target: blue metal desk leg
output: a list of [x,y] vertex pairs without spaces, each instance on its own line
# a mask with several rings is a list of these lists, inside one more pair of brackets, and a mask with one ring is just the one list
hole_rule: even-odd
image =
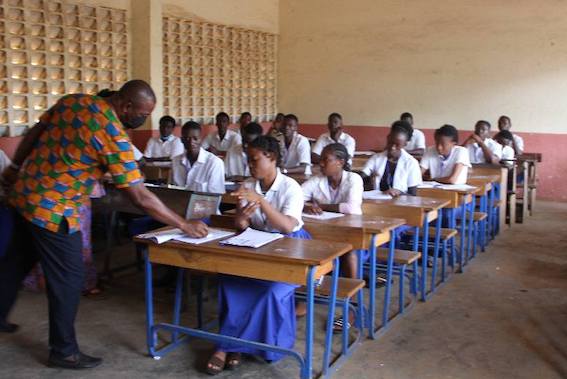
[[[364,325],[365,320],[364,315],[364,295],[363,290],[359,290],[357,294],[357,300],[358,304],[357,311],[357,326],[363,335],[364,332]],[[357,276],[358,280],[363,278],[363,252],[365,251],[360,249],[356,251],[358,261]]]
[[375,317],[376,299],[375,300],[376,289],[376,235],[372,235],[370,242],[369,251],[369,260],[370,264],[369,271],[369,305],[368,314],[367,321],[368,319],[369,338],[375,339]]
[[474,221],[474,217],[476,202],[476,197],[472,195],[472,199],[470,205],[469,204],[470,209],[470,213],[468,223],[468,227],[467,248],[467,260],[466,258],[467,264],[472,251],[472,245]]
[[140,245],[140,250],[143,254],[145,263],[145,291],[146,313],[146,334],[148,354],[156,359],[155,350],[157,339],[157,335],[154,331],[153,300],[152,266],[149,257],[148,247],[145,245]]
[[312,377],[313,344],[313,334],[314,312],[314,267],[310,267],[307,274],[307,281],[306,285],[307,289],[306,303],[307,303],[305,347],[304,366],[302,372],[302,378],[307,379]]
[[[180,320],[180,316],[182,300],[183,286],[184,268],[178,268],[176,288],[174,306],[174,310],[173,325],[179,326]],[[178,333],[173,331],[172,336],[172,343],[177,342],[178,338]]]
[[465,233],[467,221],[466,214],[467,208],[467,204],[463,202],[460,208],[461,212],[460,238],[459,257],[459,271],[460,273],[464,272],[464,266],[465,244]]
[[[323,365],[322,372],[323,376],[328,375],[330,358],[332,347],[334,313],[336,304],[336,296],[337,292],[340,267],[340,262],[337,257],[334,261],[334,268],[332,276],[331,292],[328,307],[328,312],[326,325],[325,348],[323,359]],[[346,317],[343,321],[343,329],[347,329],[348,320],[349,316],[347,311]]]
[[393,275],[394,253],[395,248],[396,232],[394,229],[390,234],[389,251],[387,261],[386,277],[385,294],[385,298],[383,311],[382,318],[382,327],[386,328],[388,324],[389,314],[389,308],[391,297],[391,290]]
[[431,290],[432,294],[435,290],[436,284],[436,280],[438,264],[438,260],[440,240],[441,232],[442,221],[443,215],[442,217],[442,212],[438,212],[438,216],[436,221],[435,232],[434,249],[433,266],[432,264]]
[[421,284],[421,300],[426,302],[427,286],[427,270],[428,252],[429,236],[428,215],[425,213],[422,229],[423,228],[422,256]]

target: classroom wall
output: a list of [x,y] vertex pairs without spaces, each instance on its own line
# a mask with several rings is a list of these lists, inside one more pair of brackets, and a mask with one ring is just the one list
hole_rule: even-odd
[[427,0],[358,0],[354,2],[335,0],[281,0],[280,5],[280,32],[278,66],[278,107],[280,111],[297,113],[306,133],[315,136],[324,124],[329,113],[335,111],[343,113],[345,123],[354,134],[361,136],[360,146],[375,143],[384,144],[378,137],[387,133],[387,126],[405,110],[414,113],[417,128],[426,129],[426,136],[443,123],[450,123],[462,130],[472,130],[475,120],[486,119],[494,123],[501,113],[512,117],[514,130],[526,139],[527,151],[538,151],[544,154],[540,172],[541,198],[567,201],[567,195],[561,190],[567,183],[567,149],[556,149],[558,141],[564,142],[567,138],[567,22],[567,7],[564,2],[553,0],[532,1],[486,0],[441,1]]

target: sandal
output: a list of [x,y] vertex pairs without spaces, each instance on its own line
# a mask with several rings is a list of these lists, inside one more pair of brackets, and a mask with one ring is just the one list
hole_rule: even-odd
[[[344,323],[344,319],[341,317],[336,319],[335,319],[333,323],[333,333],[341,333],[343,330]],[[348,322],[347,321],[346,326],[347,330],[351,328],[351,324]]]
[[225,367],[228,370],[234,370],[241,366],[242,362],[242,357],[241,353],[228,353],[227,355]]
[[213,355],[209,360],[207,363],[206,370],[207,374],[214,376],[219,374],[223,371],[225,367],[226,361],[221,359],[217,356]]

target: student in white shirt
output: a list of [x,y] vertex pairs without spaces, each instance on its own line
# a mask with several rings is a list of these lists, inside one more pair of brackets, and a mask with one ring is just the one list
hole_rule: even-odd
[[224,155],[232,146],[241,144],[241,136],[236,132],[228,128],[230,121],[229,115],[224,112],[221,112],[216,115],[216,121],[217,131],[209,133],[202,143],[202,147],[207,150],[216,155]]
[[311,174],[311,151],[308,139],[297,132],[298,126],[298,117],[292,114],[288,114],[284,118],[280,131],[282,135],[283,139],[281,146],[283,150],[282,155],[283,172],[286,173]]
[[[243,230],[249,227],[263,231],[281,233],[293,238],[310,239],[309,235],[302,228],[303,193],[298,183],[280,172],[278,168],[280,159],[279,142],[272,137],[260,136],[250,143],[247,150],[250,169],[253,179],[248,180],[241,188],[232,194],[238,199],[237,211],[235,223],[238,230]],[[293,348],[296,330],[294,295],[296,286],[285,283],[244,278],[233,276],[219,275],[219,306],[220,334],[278,346],[284,348]],[[243,353],[259,356],[270,361],[277,361],[284,356],[278,353],[262,351],[249,347],[234,346],[228,343],[219,343],[207,364],[207,373],[215,375],[225,369],[234,369],[241,365]]]
[[243,129],[245,126],[251,122],[252,122],[252,117],[251,113],[246,111],[242,113],[238,121],[239,127],[238,132],[241,136],[242,135]]
[[421,169],[424,177],[441,183],[450,184],[466,184],[467,180],[468,172],[471,166],[468,150],[463,147],[458,145],[458,131],[453,125],[444,125],[435,131],[435,146],[432,146],[427,149],[420,163]]
[[175,119],[170,116],[163,116],[159,122],[159,128],[160,136],[151,138],[148,142],[144,153],[145,161],[149,163],[154,162],[169,162],[174,157],[183,154],[184,148],[179,138],[173,135],[173,131],[176,125]]
[[404,150],[409,136],[408,123],[404,121],[397,121],[392,124],[391,130],[387,138],[387,144],[385,150],[372,156],[365,165],[362,171],[363,177],[367,177],[374,178],[374,188],[395,197],[403,194],[416,195],[418,186],[422,183],[421,172],[418,161]]
[[187,188],[192,191],[214,193],[220,194],[225,193],[225,184],[224,165],[222,160],[213,154],[205,150],[201,146],[201,127],[197,122],[189,121],[182,126],[181,139],[186,150],[184,154],[176,157],[172,160],[171,182],[175,185]]
[[313,164],[317,164],[321,157],[322,150],[328,145],[335,143],[340,143],[345,146],[350,157],[348,162],[352,162],[352,158],[354,155],[356,142],[352,137],[343,131],[342,115],[336,113],[331,113],[328,118],[328,132],[320,135],[315,144],[313,145],[311,159]]
[[470,159],[472,164],[482,164],[486,163],[491,164],[498,164],[502,157],[502,146],[492,139],[490,137],[490,130],[491,126],[488,121],[480,120],[475,125],[475,132],[468,137],[463,144],[468,150]]
[[269,130],[267,134],[268,135],[278,134],[282,124],[285,115],[282,113],[277,113],[277,114],[272,123],[272,125]]
[[[523,154],[524,150],[524,141],[522,137],[516,134],[512,133],[513,139],[513,143],[512,148],[514,149],[515,155],[519,155]],[[502,115],[498,120],[498,127],[500,131],[507,130],[505,131],[510,131],[511,127],[512,127],[511,120],[508,116]]]
[[401,114],[400,119],[402,121],[406,121],[412,128],[412,132],[410,136],[410,139],[407,144],[405,149],[409,154],[414,155],[420,156],[424,154],[426,146],[426,142],[424,133],[417,129],[413,128],[414,122],[412,113],[406,112]]
[[227,151],[224,162],[225,166],[225,174],[227,178],[234,177],[248,177],[250,174],[247,159],[246,151],[248,144],[258,137],[262,135],[263,129],[259,124],[252,122],[245,126],[243,129],[242,144],[234,145]]
[[494,136],[494,140],[502,146],[502,154],[501,163],[507,165],[511,165],[514,163],[510,161],[515,160],[514,141],[513,134],[508,130],[502,130]]

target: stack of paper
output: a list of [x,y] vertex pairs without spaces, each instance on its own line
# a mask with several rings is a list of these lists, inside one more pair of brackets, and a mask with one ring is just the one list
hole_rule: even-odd
[[364,191],[362,195],[363,199],[374,200],[388,200],[392,199],[392,195],[384,194],[382,191],[378,190],[373,190],[371,191]]
[[159,244],[166,242],[173,239],[177,237],[181,237],[186,234],[176,227],[175,229],[169,229],[161,231],[141,234],[136,237],[140,238],[149,239]]
[[324,211],[320,214],[310,214],[304,213],[303,212],[302,217],[315,219],[322,220],[326,220],[338,218],[344,216],[344,214],[340,213],[330,212]]
[[218,239],[228,237],[234,234],[233,232],[217,229],[209,228],[207,237],[198,238],[194,238],[187,235],[179,229],[175,228],[162,231],[154,232],[138,235],[137,237],[151,240],[159,244],[172,240],[186,243],[195,244],[201,244]]
[[220,244],[254,248],[258,248],[272,242],[283,238],[284,235],[277,233],[272,233],[260,231],[251,228],[247,228],[245,231],[235,236],[225,240],[221,241],[220,240]]
[[437,187],[439,188],[447,190],[465,190],[474,189],[475,187],[470,185],[464,184],[444,184]]
[[420,186],[419,184],[418,188],[438,188],[436,187],[442,186],[442,184],[434,181],[424,181]]

